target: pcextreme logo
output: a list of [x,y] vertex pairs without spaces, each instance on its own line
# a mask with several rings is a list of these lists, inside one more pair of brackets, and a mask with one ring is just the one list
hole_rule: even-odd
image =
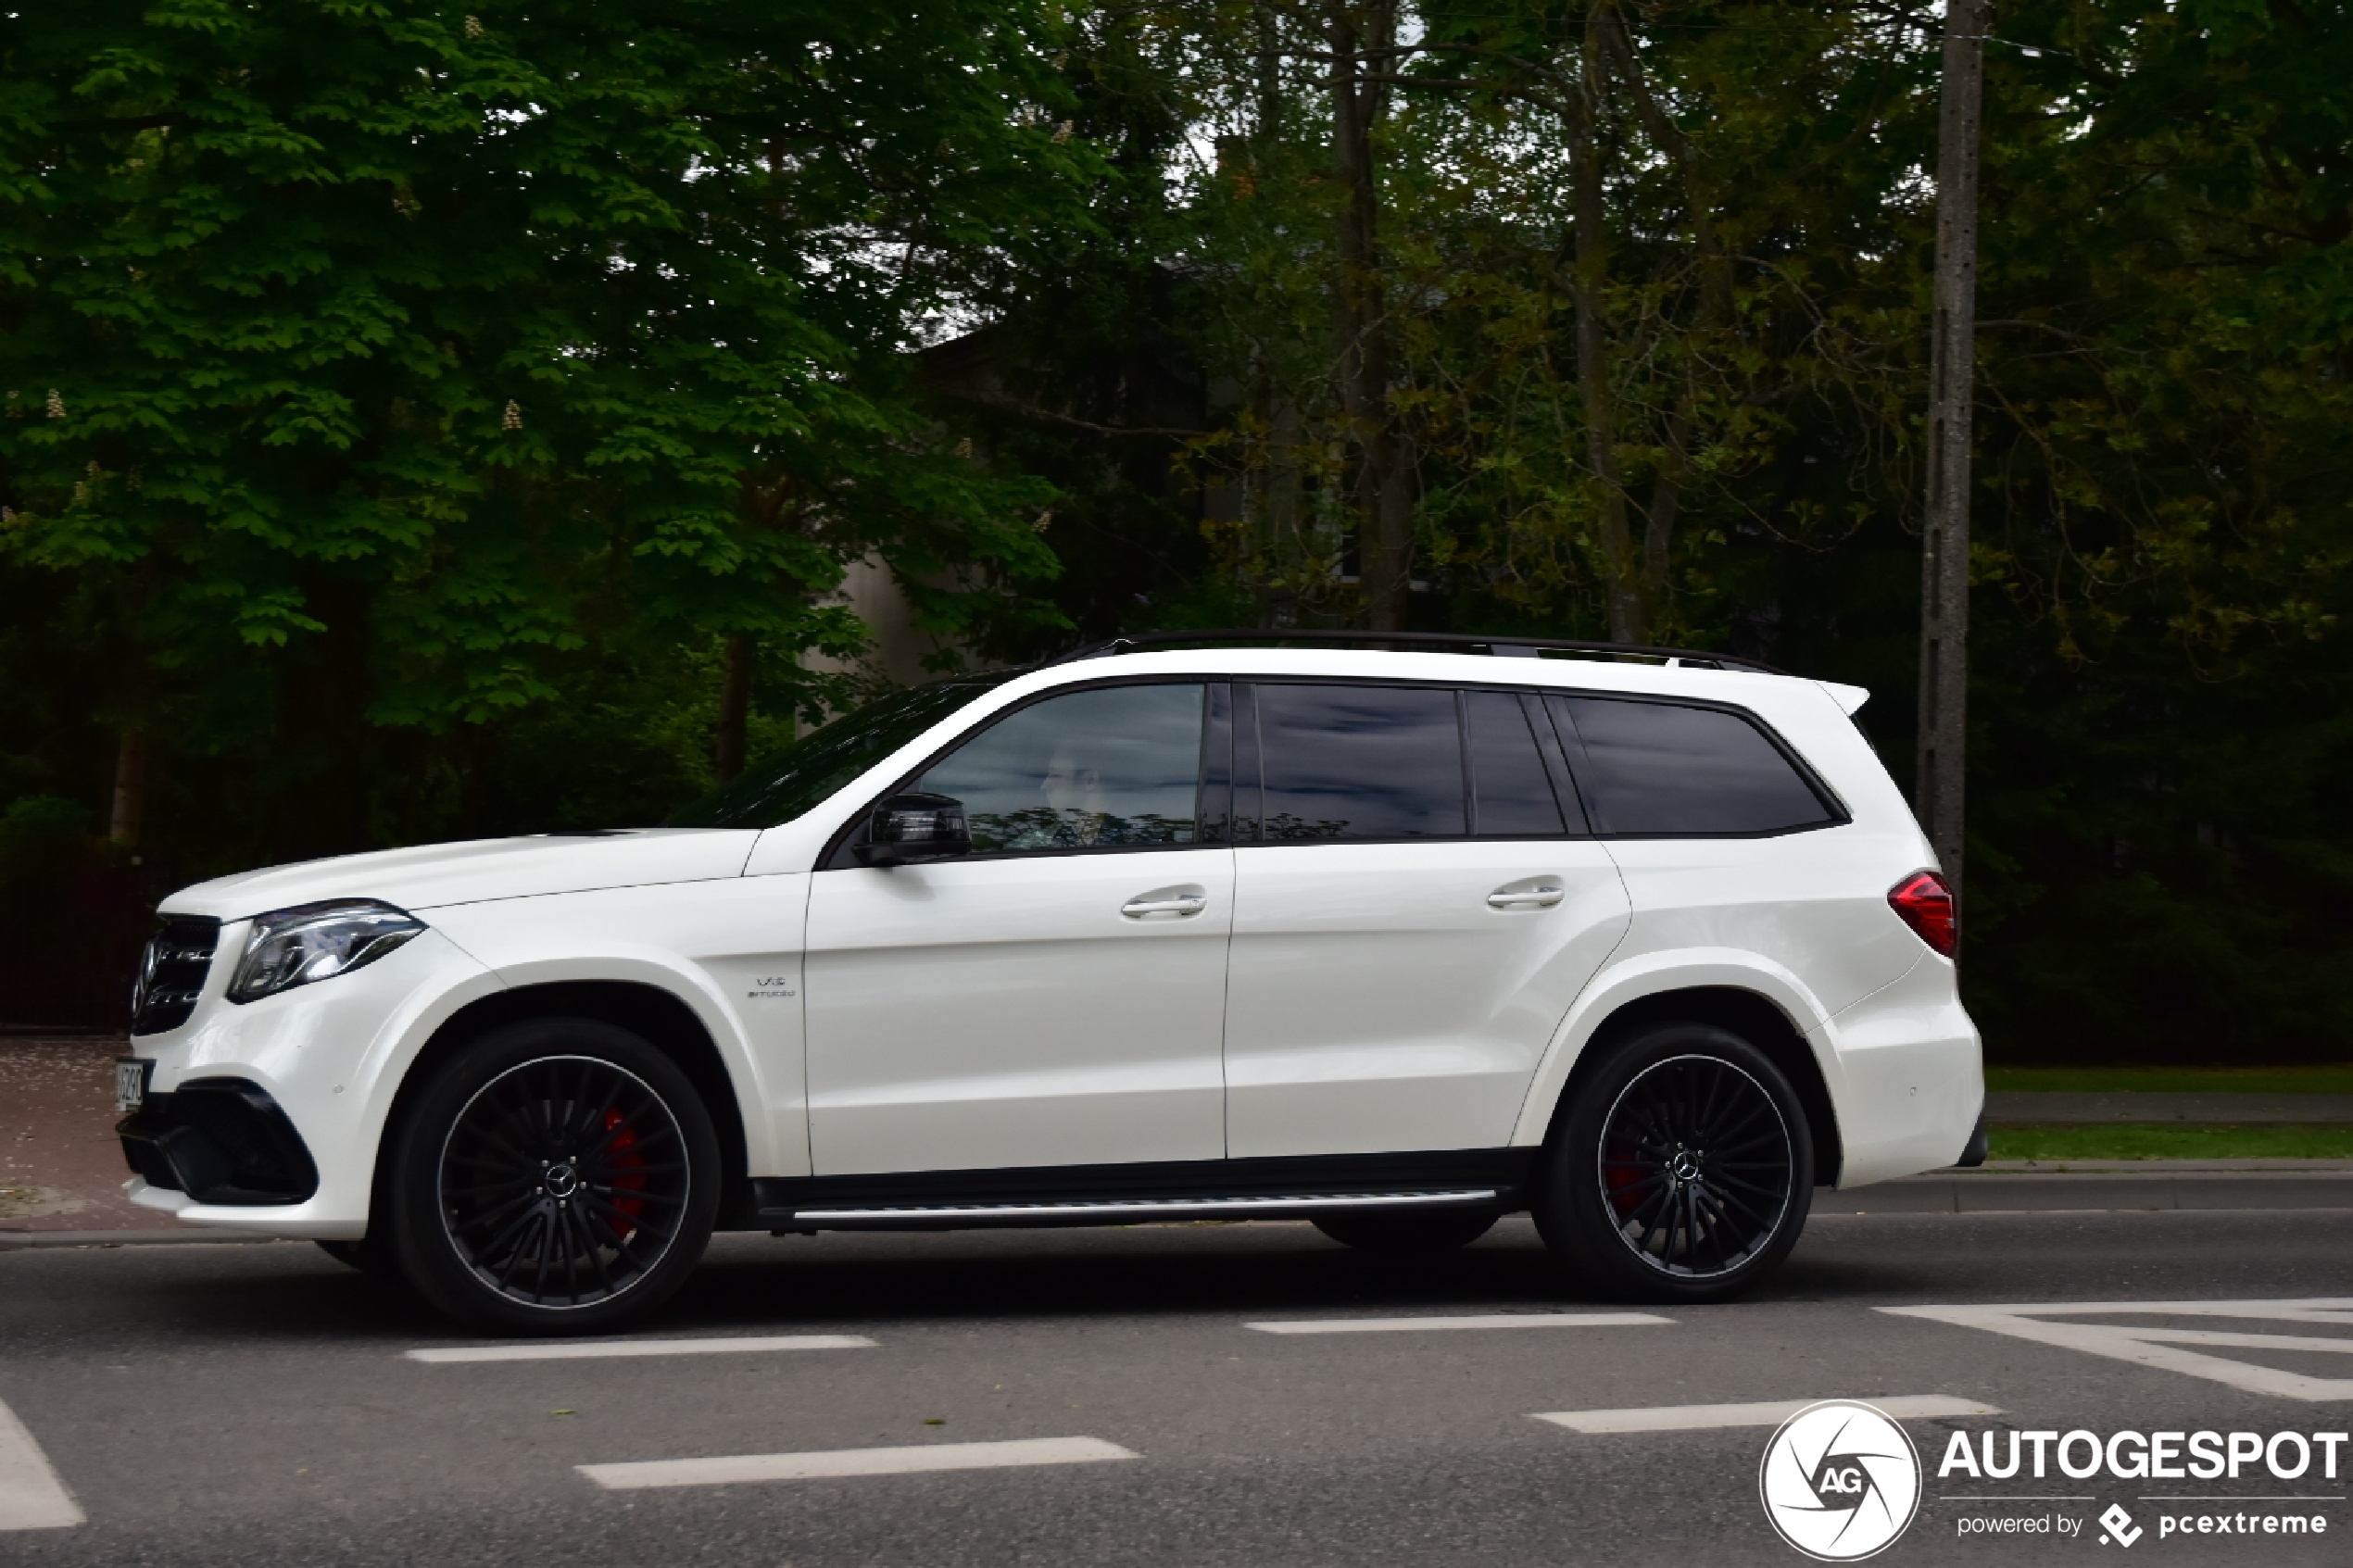
[[1922,1464],[1912,1440],[1899,1424],[1877,1408],[1858,1401],[1833,1399],[1812,1404],[1782,1423],[1767,1445],[1759,1474],[1760,1494],[1768,1521],[1790,1547],[1817,1561],[1845,1563],[1871,1557],[1897,1540],[1913,1521],[1920,1501]]

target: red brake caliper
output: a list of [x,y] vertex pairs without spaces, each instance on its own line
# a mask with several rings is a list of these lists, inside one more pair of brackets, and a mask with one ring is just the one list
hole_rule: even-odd
[[1631,1191],[1642,1180],[1641,1168],[1634,1159],[1635,1149],[1631,1145],[1621,1145],[1615,1148],[1604,1148],[1603,1159],[1604,1180],[1610,1203],[1621,1220],[1630,1218],[1639,1204]]
[[[638,1138],[634,1129],[623,1128],[611,1142],[607,1154],[609,1165],[616,1172],[612,1182],[618,1195],[613,1206],[634,1224],[642,1217],[644,1199],[626,1195],[643,1192],[647,1183],[642,1157],[634,1150]],[[624,1117],[619,1110],[609,1110],[606,1114],[605,1130],[609,1133],[623,1123]]]

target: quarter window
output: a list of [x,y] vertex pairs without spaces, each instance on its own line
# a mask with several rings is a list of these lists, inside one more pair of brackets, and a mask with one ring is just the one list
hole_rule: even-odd
[[1205,687],[1194,683],[1087,689],[1016,709],[934,766],[912,787],[954,797],[964,804],[975,853],[1052,852],[1103,847],[1193,844]]
[[1582,742],[1581,777],[1604,830],[1616,835],[1694,836],[1768,834],[1824,825],[1837,819],[1820,797],[1756,724],[1738,714],[1719,709],[1634,700],[1555,696],[1549,699],[1565,738],[1573,735]]
[[1400,839],[1464,835],[1467,823],[1462,746],[1454,692],[1441,689],[1340,685],[1268,685],[1256,687],[1263,787],[1261,838],[1266,841]]

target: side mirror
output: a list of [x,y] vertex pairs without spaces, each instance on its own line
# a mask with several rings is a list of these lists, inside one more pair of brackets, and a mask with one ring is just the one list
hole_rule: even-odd
[[854,856],[863,865],[884,867],[948,859],[971,853],[972,845],[963,803],[950,797],[912,793],[893,797],[877,809],[869,824],[869,843],[855,847]]

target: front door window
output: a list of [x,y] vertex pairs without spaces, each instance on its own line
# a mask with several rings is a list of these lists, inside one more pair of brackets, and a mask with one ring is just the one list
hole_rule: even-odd
[[929,770],[914,788],[956,798],[964,804],[976,855],[1192,844],[1196,835],[1196,793],[1201,763],[1204,686],[1193,683],[1088,689],[1017,709]]

